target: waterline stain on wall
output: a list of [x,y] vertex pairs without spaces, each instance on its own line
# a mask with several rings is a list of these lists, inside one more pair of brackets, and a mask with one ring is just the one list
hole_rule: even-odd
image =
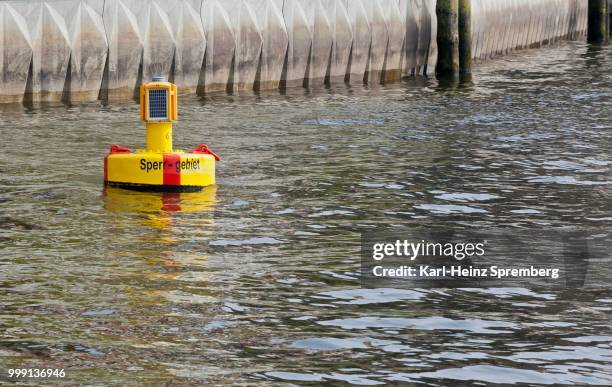
[[[100,98],[112,100],[134,97],[138,84],[154,75],[162,75],[175,82],[182,93],[235,92],[296,86],[314,86],[338,82],[363,83],[389,82],[413,74],[432,74],[437,60],[435,0],[179,0],[171,2],[156,0],[51,0],[18,1],[0,2],[0,102],[43,101],[61,100],[86,101]],[[576,39],[584,36],[587,28],[587,2],[579,0],[472,0],[472,54],[475,59],[486,59],[517,49],[536,47],[563,39]]]

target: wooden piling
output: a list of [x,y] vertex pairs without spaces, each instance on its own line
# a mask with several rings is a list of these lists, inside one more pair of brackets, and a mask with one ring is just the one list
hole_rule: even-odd
[[612,31],[612,17],[610,17],[610,12],[612,12],[612,0],[607,0],[606,3],[606,29],[607,27],[606,36],[609,42],[610,38],[610,34]]
[[471,15],[471,0],[459,0],[458,7],[458,19],[459,53],[459,62],[460,74],[471,74],[472,66],[472,38]]
[[438,58],[436,68],[436,76],[459,76],[459,38],[458,15],[458,4],[459,0],[439,0],[436,2],[437,32]]
[[591,43],[605,43],[608,39],[607,32],[608,28],[607,23],[608,16],[606,15],[607,9],[607,0],[588,0],[588,24],[587,41]]

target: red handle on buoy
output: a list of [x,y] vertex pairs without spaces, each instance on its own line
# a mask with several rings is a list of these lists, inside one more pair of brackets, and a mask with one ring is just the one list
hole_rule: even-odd
[[110,154],[119,153],[131,153],[131,151],[129,148],[114,144],[112,145],[111,146],[109,152]]
[[192,153],[208,154],[212,155],[214,157],[216,161],[220,161],[221,160],[220,156],[219,156],[211,150],[208,146],[204,144],[200,144]]

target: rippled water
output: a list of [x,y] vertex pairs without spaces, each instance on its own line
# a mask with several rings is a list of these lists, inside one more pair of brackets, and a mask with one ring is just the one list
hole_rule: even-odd
[[522,288],[439,290],[360,289],[358,276],[360,231],[442,223],[457,228],[500,226],[525,229],[574,226],[609,227],[612,219],[611,174],[612,48],[598,49],[575,43],[526,52],[477,66],[472,85],[440,85],[434,80],[417,79],[383,87],[355,87],[243,96],[223,96],[180,99],[180,121],[175,130],[175,144],[187,150],[204,141],[224,158],[218,166],[218,186],[199,194],[161,195],[102,189],[102,159],[111,142],[138,148],[145,140],[136,105],[1,106],[2,126],[0,164],[0,370],[0,381],[7,381],[7,367],[64,367],[73,382],[122,384],[158,381],[200,383],[343,382],[361,384],[392,382],[460,383],[471,381],[507,383],[612,384],[612,293],[608,290],[537,291]]

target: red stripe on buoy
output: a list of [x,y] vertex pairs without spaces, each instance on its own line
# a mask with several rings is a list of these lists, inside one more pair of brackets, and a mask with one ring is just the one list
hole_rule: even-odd
[[180,154],[163,154],[163,160],[164,164],[163,183],[165,185],[180,185]]
[[104,182],[107,182],[108,180],[108,155],[109,157],[108,153],[104,158]]

